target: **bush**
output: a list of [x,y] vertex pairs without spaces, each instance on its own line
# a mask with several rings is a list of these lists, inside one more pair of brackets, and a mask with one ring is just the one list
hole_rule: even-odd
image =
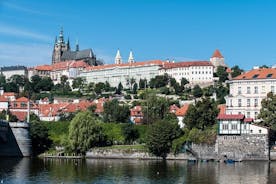
[[139,138],[139,132],[136,128],[135,125],[128,123],[130,124],[126,124],[122,126],[122,132],[125,139],[125,144],[132,144],[135,140]]

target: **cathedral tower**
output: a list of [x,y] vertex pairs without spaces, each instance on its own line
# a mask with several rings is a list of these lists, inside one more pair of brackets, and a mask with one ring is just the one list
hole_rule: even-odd
[[63,53],[63,52],[71,50],[70,49],[69,37],[67,43],[65,43],[63,33],[63,29],[62,27],[59,35],[59,37],[58,41],[56,37],[55,41],[54,48],[52,56],[52,64],[56,63],[61,61],[61,57]]
[[121,57],[119,49],[118,48],[117,53],[115,59],[115,64],[122,64],[122,57]]
[[134,62],[133,52],[131,50],[130,52],[128,60],[128,63],[134,63],[135,61]]

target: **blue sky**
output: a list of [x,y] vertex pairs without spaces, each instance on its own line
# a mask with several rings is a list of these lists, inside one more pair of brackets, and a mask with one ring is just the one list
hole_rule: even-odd
[[74,44],[78,38],[81,49],[92,48],[98,58],[104,59],[105,63],[113,63],[116,51],[119,47],[124,61],[127,61],[129,51],[132,50],[136,61],[142,61],[154,59],[173,59],[177,61],[196,60],[208,60],[216,48],[220,49],[226,61],[229,66],[238,65],[242,68],[247,70],[256,65],[261,65],[265,64],[270,66],[276,64],[276,1],[246,0],[208,0],[108,0],[52,0],[44,1],[30,0],[26,1],[6,0],[0,0],[0,66],[19,65],[34,66],[40,64],[50,64],[54,39],[59,33],[60,27],[63,26],[65,38],[70,37],[71,48],[75,48]]

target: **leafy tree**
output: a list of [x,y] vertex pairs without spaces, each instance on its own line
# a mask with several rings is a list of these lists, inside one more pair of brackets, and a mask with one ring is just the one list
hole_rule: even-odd
[[168,153],[169,153],[172,146],[172,141],[180,136],[182,132],[177,123],[173,123],[164,121],[159,121],[155,123],[154,123],[150,126],[148,131],[147,134],[147,140],[146,144],[152,154],[162,157],[164,159],[166,158]]
[[213,100],[211,100],[208,98],[204,98],[200,101],[199,101],[194,105],[190,105],[188,109],[187,113],[184,119],[184,122],[188,129],[197,128],[203,130],[207,127],[209,127],[215,124],[216,122],[216,118],[218,114],[218,110],[216,104]]
[[118,84],[118,86],[116,90],[116,94],[120,94],[119,95],[122,93],[123,87],[123,86],[121,82]]
[[135,80],[136,79],[132,78],[130,80],[130,87],[132,90],[134,83],[135,85]]
[[147,86],[146,87],[147,81],[146,79],[140,79],[139,82],[139,88],[141,89],[145,89]]
[[108,102],[104,103],[104,107],[103,118],[104,122],[118,122],[125,123],[129,121],[129,117],[130,113],[129,108],[127,105],[119,105],[119,103],[117,99],[114,99]]
[[224,86],[222,83],[218,83],[215,88],[215,90],[217,97],[218,104],[223,104],[225,103],[225,99],[224,97],[229,94],[229,87],[228,85]]
[[32,146],[34,155],[36,155],[44,152],[50,148],[52,144],[52,142],[49,137],[48,130],[48,128],[40,122],[34,121],[30,123],[30,135],[32,142]]
[[100,94],[102,93],[105,87],[105,84],[101,82],[100,82],[96,84],[94,89],[95,93],[99,95]]
[[165,74],[163,75],[159,75],[154,78],[151,79],[149,83],[151,89],[152,88],[157,88],[164,87],[169,84],[170,78],[168,75],[169,74]]
[[267,98],[263,99],[261,103],[262,105],[262,107],[258,116],[259,119],[261,119],[260,125],[266,126],[270,128],[275,131],[276,129],[276,95],[275,95],[271,92],[267,94]]
[[71,148],[74,152],[79,152],[83,154],[91,148],[97,146],[101,146],[105,145],[106,139],[106,137],[104,133],[101,125],[101,121],[92,115],[92,113],[91,113],[87,111],[83,112],[79,112],[70,123],[69,128],[69,141]]
[[23,87],[26,81],[26,78],[25,77],[21,75],[15,74],[16,75],[12,75],[9,79],[9,81],[18,85],[22,87]]
[[193,96],[196,98],[198,98],[202,96],[203,94],[203,92],[199,85],[195,85],[193,89]]
[[78,89],[82,88],[82,87],[84,83],[84,79],[80,77],[78,77],[74,79],[73,78],[72,87],[75,89],[79,88]]
[[146,97],[146,99],[142,109],[143,110],[144,118],[144,122],[150,123],[154,123],[155,121],[164,119],[167,113],[168,115],[169,111],[169,104],[168,100],[162,97],[158,97],[154,94],[147,94]]
[[226,82],[224,81],[228,80],[228,73],[226,71],[225,67],[221,66],[219,66],[218,65],[216,74],[219,78],[219,82]]
[[231,70],[231,72],[232,70],[231,75],[233,78],[238,76],[239,75],[243,72],[245,71],[241,69],[240,69],[238,65],[236,65],[232,67]]
[[137,83],[134,83],[133,88],[133,94],[137,94],[138,87]]
[[6,79],[4,75],[0,74],[0,87],[5,87],[6,83]]
[[185,78],[181,78],[181,87],[185,88],[184,87],[185,85],[189,83],[189,81]]
[[107,92],[112,90],[112,89],[109,82],[107,81],[106,80],[104,90]]
[[126,124],[122,126],[122,131],[123,135],[125,138],[125,143],[128,144],[132,144],[135,140],[139,138],[139,133],[137,129],[136,130],[135,125],[128,123],[130,124]]
[[262,66],[259,67],[261,68],[270,68],[266,65],[262,65]]
[[50,77],[43,77],[39,83],[38,84],[38,88],[42,91],[51,91],[53,89],[54,85],[53,81],[52,80]]
[[40,81],[42,80],[40,76],[39,75],[35,75],[31,77],[31,86],[34,92],[39,93],[40,91]]

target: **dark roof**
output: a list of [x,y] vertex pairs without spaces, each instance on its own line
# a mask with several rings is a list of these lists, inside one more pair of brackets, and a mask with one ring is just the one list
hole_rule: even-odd
[[62,57],[61,55],[61,60],[77,60],[91,58],[93,57],[93,54],[92,49],[84,49],[86,50],[76,51],[67,51],[63,52]]
[[1,66],[0,71],[6,71],[21,70],[26,70],[28,69],[24,66],[8,66],[6,67],[2,67]]

